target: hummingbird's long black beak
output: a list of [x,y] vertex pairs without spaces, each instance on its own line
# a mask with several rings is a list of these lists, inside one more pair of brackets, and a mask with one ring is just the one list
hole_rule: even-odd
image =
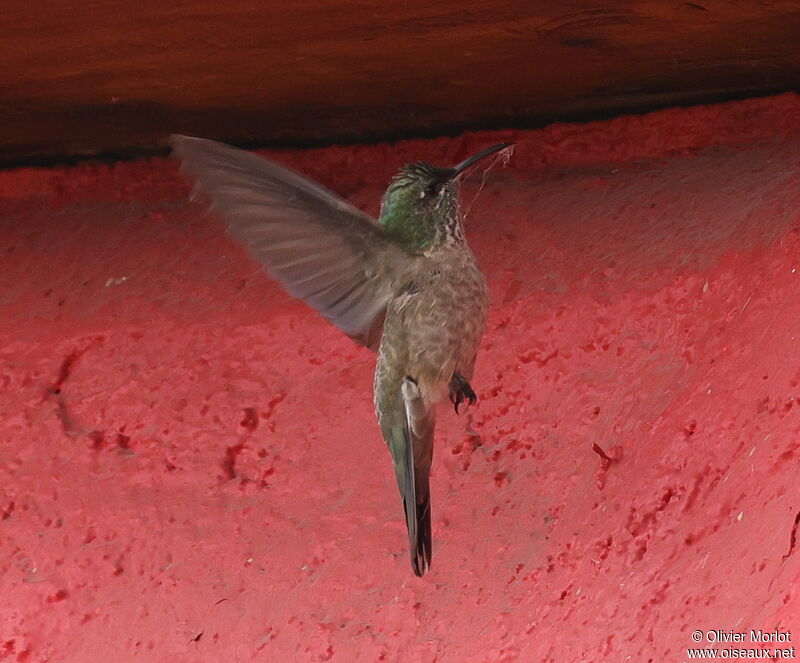
[[513,143],[506,142],[494,145],[483,150],[469,157],[452,168],[452,172],[451,179],[457,177],[464,172],[468,168],[486,157],[503,150],[513,145]]

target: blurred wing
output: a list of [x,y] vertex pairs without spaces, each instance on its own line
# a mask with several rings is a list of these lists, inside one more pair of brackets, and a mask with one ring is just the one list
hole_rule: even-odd
[[227,221],[230,234],[242,243],[291,294],[305,301],[356,341],[373,349],[377,347],[387,303],[404,272],[408,270],[413,258],[388,238],[373,219],[324,187],[276,163],[247,152],[213,141],[183,136],[172,136],[172,152],[182,161],[182,169],[195,179],[197,189],[209,197],[213,208]]

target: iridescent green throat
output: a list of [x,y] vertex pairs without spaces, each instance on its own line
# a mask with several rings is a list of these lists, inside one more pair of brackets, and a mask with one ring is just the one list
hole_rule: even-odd
[[451,234],[458,234],[458,215],[457,188],[455,183],[442,181],[439,170],[428,164],[417,163],[406,166],[393,180],[383,198],[379,222],[389,235],[410,252],[421,253],[443,241]]
[[419,197],[418,193],[411,191],[396,192],[393,196],[388,196],[382,208],[379,222],[389,235],[402,246],[408,250],[415,253],[424,251],[435,243],[437,234],[436,221],[433,217],[434,213],[421,210],[412,202],[405,200],[409,196]]

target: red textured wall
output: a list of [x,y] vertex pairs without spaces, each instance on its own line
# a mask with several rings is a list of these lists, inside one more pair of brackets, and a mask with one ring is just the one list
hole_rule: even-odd
[[[797,484],[800,434],[800,97],[788,96],[529,132],[495,132],[429,141],[272,154],[375,212],[382,188],[398,165],[420,157],[449,164],[494,141],[513,139],[519,145],[508,168],[493,168],[468,220],[468,233],[491,287],[493,310],[473,383],[481,400],[464,417],[442,412],[434,467],[434,558],[431,572],[421,581],[410,573],[399,496],[370,405],[373,358],[269,281],[197,206],[191,204],[173,163],[161,160],[0,173],[0,660],[17,661],[439,661],[684,661],[693,629],[798,631],[800,552],[791,548],[800,507]],[[464,191],[468,204],[479,190],[477,174]]]

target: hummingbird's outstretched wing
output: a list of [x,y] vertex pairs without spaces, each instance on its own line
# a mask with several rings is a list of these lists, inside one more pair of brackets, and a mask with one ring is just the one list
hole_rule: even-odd
[[321,185],[278,164],[251,153],[209,140],[176,135],[171,138],[173,153],[182,161],[182,169],[195,179],[197,189],[209,197],[213,208],[227,221],[230,234],[242,243],[291,294],[305,301],[356,341],[372,349],[377,349],[387,302],[413,261],[411,256],[386,236],[376,221]]

